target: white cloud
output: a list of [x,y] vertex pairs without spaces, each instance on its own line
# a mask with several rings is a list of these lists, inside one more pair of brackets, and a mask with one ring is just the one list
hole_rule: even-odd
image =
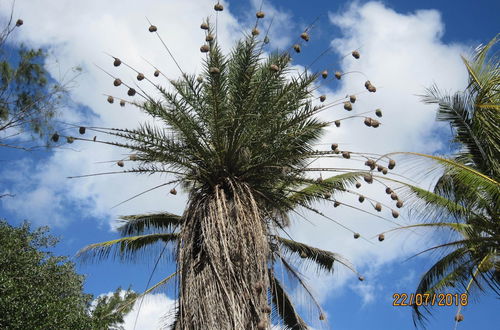
[[[151,294],[146,296],[140,308],[140,299],[136,302],[131,312],[125,316],[123,325],[126,330],[130,330],[134,329],[134,323],[135,325],[135,329],[148,330],[154,330],[163,329],[173,322],[173,312],[175,305],[175,300],[171,299],[161,292],[160,294]],[[138,322],[136,324],[136,317]],[[137,319],[138,313],[140,314]]]

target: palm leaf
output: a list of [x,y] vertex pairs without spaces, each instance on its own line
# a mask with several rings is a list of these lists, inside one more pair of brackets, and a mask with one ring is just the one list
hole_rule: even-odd
[[292,302],[286,291],[280,282],[274,276],[271,271],[268,271],[269,277],[271,296],[272,301],[275,307],[277,312],[287,328],[293,330],[304,330],[309,329],[304,321],[296,311],[295,307]]
[[120,217],[118,230],[122,236],[142,234],[148,231],[157,231],[166,232],[171,231],[177,228],[181,225],[181,216],[166,212],[158,213],[132,215],[124,216]]

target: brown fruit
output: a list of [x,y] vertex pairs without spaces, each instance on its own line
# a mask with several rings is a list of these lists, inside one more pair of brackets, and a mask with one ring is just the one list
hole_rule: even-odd
[[214,40],[214,36],[212,34],[208,34],[205,39],[207,42],[210,42]]
[[136,154],[131,154],[129,157],[130,160],[132,161],[136,161],[138,158]]
[[348,102],[344,102],[344,109],[348,111],[351,111],[352,110],[352,106],[351,102],[347,101]]
[[218,2],[215,6],[214,4],[214,10],[217,11],[223,11],[223,5],[219,3]]
[[389,187],[387,187],[385,190],[386,194],[390,194],[394,191]]
[[319,99],[321,101],[319,102],[324,102],[326,99],[326,95],[321,95]]
[[86,130],[86,128],[85,127],[81,127],[79,128],[79,132],[81,135],[85,134]]
[[330,199],[332,195],[330,192],[328,192],[324,194],[324,198],[326,199]]
[[338,144],[334,143],[331,145],[331,150],[333,150],[333,151],[338,148]]
[[159,70],[155,70],[154,72],[154,76],[157,77],[160,75],[160,71]]
[[352,52],[352,56],[356,59],[359,59],[360,57],[360,53],[356,50]]
[[364,281],[365,280],[364,276],[359,276],[358,279],[360,281]]
[[117,162],[117,165],[120,167],[124,167],[124,162],[121,160]]
[[138,73],[136,78],[137,78],[138,81],[142,81],[145,77],[143,73]]
[[108,96],[107,100],[110,104],[114,103],[114,98],[112,96]]
[[395,211],[397,210],[392,210],[392,214],[393,218],[398,218],[399,216],[399,212]]
[[371,125],[374,129],[375,128],[379,127],[380,123],[380,122],[374,119],[371,119]]
[[198,83],[202,83],[203,82],[203,78],[201,75],[197,77],[197,79]]
[[364,122],[365,125],[369,127],[373,126],[372,125],[372,119],[368,117],[365,117]]
[[342,154],[343,157],[347,159],[350,159],[350,152],[346,151],[343,151]]
[[275,64],[271,64],[273,65],[270,65],[270,69],[275,72],[278,72],[279,71],[279,67]]
[[396,164],[395,160],[391,159],[392,160],[389,160],[388,168],[392,170],[396,165]]
[[205,22],[203,22],[200,26],[200,28],[204,30],[208,30],[209,29],[209,25]]
[[357,182],[355,186],[357,186],[355,187],[359,189],[361,187],[361,183],[359,182]]
[[308,36],[307,32],[303,32],[300,36],[301,38],[307,42],[308,40],[309,42],[309,34]]
[[120,106],[124,107],[126,103],[124,102],[126,101],[122,100],[120,102]]
[[456,314],[454,319],[456,320],[454,321],[460,322],[464,320],[464,318],[463,314],[459,313],[457,314]]
[[375,207],[374,207],[376,211],[381,212],[382,208],[381,204],[380,203],[376,203]]
[[300,256],[302,258],[307,258],[307,254],[303,251],[301,251]]
[[269,37],[267,36],[265,36],[264,41],[263,39],[264,44],[268,44],[270,41]]
[[259,11],[256,13],[256,17],[260,19],[261,19],[265,17],[265,13],[263,11]]
[[67,139],[67,143],[72,144],[74,142],[75,138],[70,136],[68,136]]
[[359,200],[360,203],[363,203],[365,199],[365,197],[363,196],[359,196],[358,200]]
[[399,208],[403,207],[403,201],[399,200],[398,200],[396,204],[397,207]]
[[377,171],[382,172],[384,167],[382,165],[378,165],[377,167]]
[[373,176],[370,174],[365,174],[364,176],[364,180],[368,183],[370,184],[373,183]]
[[334,123],[336,127],[340,127],[341,123],[339,120],[336,120]]
[[18,19],[16,22],[16,27],[20,27],[24,23],[22,19]]
[[326,79],[328,76],[328,71],[327,70],[323,70],[321,74],[323,79]]
[[117,58],[115,58],[113,64],[116,68],[117,67],[120,65],[121,65],[121,60]]
[[357,99],[355,95],[351,95],[349,96],[350,100],[351,103],[355,103],[356,99]]
[[388,172],[388,169],[384,167],[382,171],[382,172],[385,176]]
[[368,159],[365,163],[365,165],[371,168],[372,169],[376,168],[375,167],[375,161],[371,159]]
[[200,51],[203,53],[205,53],[209,52],[210,48],[208,45],[205,44],[200,47]]
[[373,93],[376,92],[376,87],[372,85],[371,85],[367,88],[368,90],[368,91]]
[[294,49],[296,53],[300,53],[301,52],[301,48],[299,44],[295,44],[293,47],[293,49]]
[[378,239],[380,242],[384,241],[385,237],[384,234],[380,234],[378,237]]
[[177,192],[175,188],[173,188],[170,190],[170,194],[175,195],[177,194]]
[[361,236],[360,235],[359,233],[354,233],[353,237],[355,238],[353,239],[357,239]]
[[115,87],[117,87],[121,85],[122,83],[122,81],[121,80],[117,78],[118,79],[115,79],[113,83]]
[[134,96],[136,94],[136,90],[133,88],[129,88],[129,89],[127,93],[128,96]]
[[251,34],[254,36],[256,36],[260,34],[260,32],[257,28],[253,28],[255,29],[252,29]]
[[334,205],[335,209],[336,207],[340,206],[340,202],[336,201],[335,200]]
[[323,319],[324,321],[326,317],[324,313],[321,313],[319,316],[319,320],[323,321]]
[[371,82],[368,80],[367,80],[364,85],[366,89],[367,87],[367,90],[370,85],[371,87]]
[[209,69],[209,73],[213,75],[219,74],[220,73],[220,69],[216,67],[210,67]]
[[156,32],[157,31],[157,27],[155,25],[151,25],[149,28],[149,32]]
[[338,71],[336,71],[334,75],[336,79],[337,78],[339,81],[341,79],[342,75],[342,73]]
[[393,191],[390,195],[391,199],[393,200],[397,200],[398,198],[397,194],[394,192]]
[[51,138],[52,141],[57,143],[59,141],[59,137],[58,133],[54,133]]
[[382,117],[382,113],[381,109],[377,109],[376,108],[375,113],[377,117]]

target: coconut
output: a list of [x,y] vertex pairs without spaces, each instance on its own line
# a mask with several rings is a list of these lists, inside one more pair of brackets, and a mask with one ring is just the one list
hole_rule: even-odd
[[211,48],[207,45],[205,44],[200,47],[200,51],[203,53],[207,53],[210,49]]
[[375,207],[374,205],[375,210],[378,210],[376,211],[381,212],[382,208],[381,204],[380,203],[376,203]]
[[364,281],[365,280],[364,276],[359,276],[358,279],[360,281]]
[[394,191],[389,187],[387,187],[385,190],[386,194],[390,194]]
[[16,22],[16,27],[20,27],[24,23],[22,19],[18,19]]
[[214,6],[214,10],[217,11],[223,11],[223,9],[224,9],[222,4],[218,3],[215,5]]
[[326,95],[321,95],[319,99],[321,101],[319,102],[324,102],[326,99]]
[[114,103],[114,98],[112,96],[108,96],[107,100],[110,104]]
[[361,236],[360,235],[359,233],[354,233],[353,237],[355,238],[353,239],[357,239]]
[[265,320],[261,320],[257,325],[257,329],[260,330],[265,330],[267,328],[267,324]]
[[398,200],[396,204],[397,207],[400,208],[403,206],[403,201],[399,200]]
[[356,59],[359,59],[360,57],[360,53],[356,50],[352,52],[352,56]]
[[370,174],[365,174],[364,177],[365,182],[369,183],[369,184],[373,183],[373,176]]
[[379,236],[378,234],[378,239],[380,242],[384,241],[385,237],[384,234],[380,234]]
[[122,100],[120,102],[120,106],[124,107],[126,103],[124,102],[126,101]]
[[260,310],[264,313],[270,314],[272,311],[271,307],[268,305],[265,306]]
[[323,70],[321,74],[323,79],[326,79],[328,76],[328,71],[327,70]]
[[377,109],[376,108],[375,113],[377,117],[382,117],[382,113],[381,109]]
[[59,137],[58,133],[54,133],[51,138],[52,141],[57,143],[59,139]]
[[356,186],[355,184],[356,188],[360,189],[359,188],[361,187],[361,183],[360,182],[356,182]]
[[81,127],[79,128],[79,132],[81,135],[85,134],[86,130],[86,128],[85,127]]
[[399,212],[395,210],[392,210],[392,214],[393,218],[398,218],[399,216]]
[[213,75],[216,75],[220,73],[220,69],[216,67],[210,67],[209,69],[209,73]]
[[175,195],[177,194],[177,192],[175,188],[173,188],[170,190],[170,194]]
[[149,32],[156,32],[157,31],[157,27],[155,25],[151,25],[149,28]]
[[380,126],[380,122],[378,120],[372,119],[371,120],[371,126],[374,128],[376,128]]
[[160,71],[159,70],[155,70],[154,72],[154,76],[157,77],[160,75]]
[[72,144],[74,142],[75,138],[70,136],[68,136],[67,139],[67,143]]
[[346,151],[343,151],[342,154],[343,157],[347,159],[350,159],[350,152]]
[[397,200],[398,198],[397,194],[395,192],[391,192],[390,196],[392,200]]
[[252,35],[255,36],[259,35],[260,33],[260,32],[257,28],[253,28],[251,32]]
[[360,195],[358,199],[360,203],[363,203],[365,199],[365,197],[361,195],[361,197]]
[[382,171],[382,172],[385,176],[388,172],[388,169],[384,167]]
[[340,202],[336,201],[335,200],[334,205],[335,208],[339,206],[340,204]]
[[294,49],[296,53],[300,53],[301,52],[301,48],[299,44],[295,44],[293,47],[293,49]]
[[348,102],[344,102],[344,109],[348,111],[351,111],[352,110],[352,106],[351,102],[347,101]]
[[384,167],[382,165],[378,165],[377,167],[377,171],[382,172],[382,171]]
[[115,79],[113,83],[115,87],[116,86],[117,87],[121,85],[122,83],[122,81],[121,80],[117,78],[118,79]]
[[200,26],[200,28],[204,30],[208,30],[209,29],[209,25],[205,22],[203,22]]
[[275,72],[278,72],[279,71],[279,67],[275,64],[271,64],[270,67],[271,70]]
[[319,316],[319,320],[323,321],[324,319],[325,321],[325,317],[326,318],[324,313],[321,313]]
[[308,40],[309,42],[309,36],[307,32],[303,32],[300,36],[301,38],[307,42]]
[[214,36],[212,34],[208,34],[205,39],[207,42],[210,42],[214,40]]
[[137,78],[138,81],[142,81],[145,77],[143,73],[138,73],[136,78]]
[[336,79],[337,78],[339,81],[341,79],[342,75],[342,73],[338,71],[336,71],[334,75]]
[[455,321],[460,322],[464,320],[464,318],[463,314],[459,313],[458,312],[455,316]]
[[124,167],[124,162],[121,160],[116,163],[119,167]]
[[259,19],[261,19],[265,17],[265,13],[263,11],[259,11],[256,13],[256,17]]
[[127,91],[128,96],[134,96],[136,94],[136,90],[133,88],[129,88],[128,93]]
[[391,159],[389,161],[388,168],[392,170],[396,165],[396,164],[395,160]]
[[114,60],[113,64],[116,68],[117,67],[121,65],[121,60],[118,58],[114,58]]
[[372,119],[368,117],[365,117],[364,122],[365,125],[369,127],[373,126],[372,125]]
[[334,143],[331,145],[331,150],[333,150],[333,151],[338,148],[338,144]]
[[354,95],[350,95],[349,98],[351,103],[355,103],[356,100],[356,96]]
[[336,127],[340,127],[341,123],[339,120],[336,120],[334,123]]

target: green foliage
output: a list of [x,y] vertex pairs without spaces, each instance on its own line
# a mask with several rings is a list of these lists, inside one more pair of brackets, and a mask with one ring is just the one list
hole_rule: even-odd
[[92,301],[92,296],[83,292],[84,276],[76,274],[74,264],[65,257],[55,256],[46,250],[57,244],[57,239],[48,234],[48,228],[44,227],[32,230],[26,222],[19,227],[12,227],[6,222],[2,220],[0,226],[0,329],[93,329],[100,330],[120,325],[123,321],[123,317],[131,308],[115,312],[118,306],[135,297],[134,293],[130,291],[122,292],[119,288],[111,298],[99,298],[94,308],[90,308]]

